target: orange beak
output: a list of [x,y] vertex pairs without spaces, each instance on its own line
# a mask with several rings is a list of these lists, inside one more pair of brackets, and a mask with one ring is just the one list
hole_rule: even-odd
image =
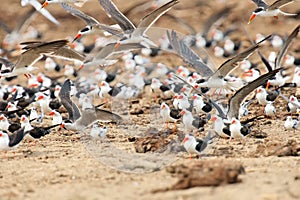
[[61,124],[60,128],[61,126],[61,128],[66,129],[64,124]]
[[252,14],[249,19],[248,24],[250,24],[252,20],[256,17],[256,14]]
[[82,34],[77,34],[73,40],[72,43],[74,42],[82,36]]
[[268,81],[266,85],[266,89],[267,91],[270,86],[270,82]]
[[249,70],[245,72],[244,75],[244,76],[249,77],[253,76],[253,74],[252,70]]
[[182,146],[188,139],[186,136],[181,143]]
[[43,8],[47,6],[48,6],[49,3],[45,1],[42,5],[41,9],[42,8]]
[[117,42],[114,47],[116,49],[118,49],[120,46],[121,45],[120,42]]

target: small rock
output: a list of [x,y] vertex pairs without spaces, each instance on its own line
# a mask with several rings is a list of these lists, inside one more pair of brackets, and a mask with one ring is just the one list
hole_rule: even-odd
[[142,114],[145,112],[143,110],[138,108],[135,108],[130,110],[130,114],[135,115]]

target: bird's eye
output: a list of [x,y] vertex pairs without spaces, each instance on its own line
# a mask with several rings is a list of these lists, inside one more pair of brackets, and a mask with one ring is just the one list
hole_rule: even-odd
[[264,9],[260,7],[256,9],[255,8],[254,13],[258,13],[262,11]]
[[90,29],[86,27],[87,28],[82,29],[81,32],[86,32],[90,30]]

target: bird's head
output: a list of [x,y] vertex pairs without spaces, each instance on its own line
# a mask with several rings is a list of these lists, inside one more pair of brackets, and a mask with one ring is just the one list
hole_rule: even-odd
[[253,75],[253,70],[251,69],[247,70],[249,71],[244,72],[244,76],[248,77],[252,77]]
[[43,4],[42,5],[41,9],[47,7],[49,5],[49,1],[51,4],[52,0],[45,0]]
[[193,136],[189,134],[186,134],[182,142],[181,141],[181,145],[183,145],[187,142],[193,138]]
[[192,100],[194,100],[198,99],[198,97],[195,93],[192,97]]
[[290,101],[294,102],[296,100],[295,96],[292,95],[290,98]]
[[38,101],[44,99],[44,95],[39,95],[37,98]]
[[4,120],[4,115],[2,114],[1,113],[0,118],[1,121]]
[[236,124],[237,122],[237,120],[236,119],[232,119],[231,122],[231,124]]
[[22,115],[21,118],[21,122],[26,122],[26,119],[29,119],[24,115]]
[[183,95],[180,95],[176,98],[181,99],[185,98],[184,97]]
[[218,117],[217,119],[217,116],[212,116],[210,120],[210,121],[214,121],[213,122],[217,121]]
[[55,111],[51,111],[49,114],[50,116],[54,116],[55,115]]
[[255,9],[249,19],[248,24],[250,24],[253,19],[257,16],[261,14],[264,10],[264,8],[262,7],[257,7],[259,8]]

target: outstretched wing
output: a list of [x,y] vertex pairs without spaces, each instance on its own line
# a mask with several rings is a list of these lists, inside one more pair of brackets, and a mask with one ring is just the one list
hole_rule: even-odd
[[121,12],[120,11],[116,6],[111,0],[99,0],[100,5],[102,6],[108,16],[114,20],[122,29],[124,31],[130,30],[134,30],[135,28],[134,24]]
[[261,76],[253,81],[249,83],[237,91],[229,100],[229,109],[227,115],[228,119],[230,119],[234,117],[238,119],[239,109],[240,105],[247,95],[257,88],[258,87],[264,84],[272,77],[278,72],[282,69],[280,68],[279,68]]
[[168,30],[167,33],[167,34],[170,44],[175,52],[182,58],[184,62],[185,62],[194,68],[201,76],[206,77],[211,76],[213,73],[213,71],[206,65],[201,61],[202,59],[185,44],[183,40],[178,40],[177,33],[174,31],[171,32],[171,35]]
[[269,7],[268,4],[267,4],[262,0],[251,0],[258,6],[256,7],[261,7],[265,8],[265,9]]
[[75,121],[79,118],[80,118],[81,114],[79,109],[75,103],[71,100],[70,95],[71,87],[71,83],[70,79],[67,79],[64,83],[62,87],[61,88],[59,95],[62,105],[65,107],[68,112],[69,116],[69,119],[74,122]]
[[213,76],[220,76],[224,77],[227,75],[238,66],[238,63],[249,57],[254,51],[260,47],[259,44],[261,43],[270,37],[272,36],[268,36],[258,43],[233,57],[225,61],[216,71]]
[[275,59],[275,69],[281,66],[280,65],[280,64],[283,57],[287,50],[293,39],[297,37],[298,34],[300,29],[300,25],[298,25],[288,37],[283,46],[279,52]]
[[177,0],[172,0],[151,12],[151,13],[142,18],[141,22],[138,24],[137,28],[141,35],[149,29],[158,19],[175,5],[180,2]]

